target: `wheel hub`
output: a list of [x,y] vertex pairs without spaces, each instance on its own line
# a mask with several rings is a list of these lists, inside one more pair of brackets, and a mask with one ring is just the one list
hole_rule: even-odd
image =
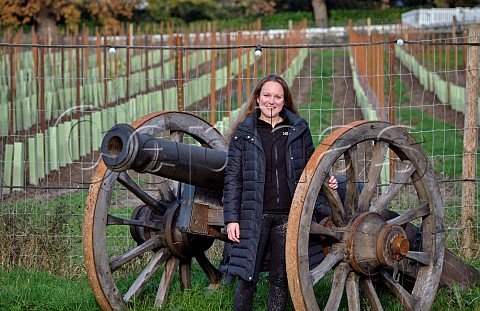
[[131,225],[130,230],[132,237],[139,245],[154,237],[160,235],[162,238],[164,247],[168,248],[171,253],[180,258],[192,258],[199,252],[203,252],[209,249],[215,240],[210,237],[185,233],[180,231],[177,226],[178,220],[178,213],[179,205],[175,206],[173,206],[167,209],[164,215],[159,215],[153,212],[150,208],[145,205],[138,206],[132,213],[131,219],[147,223],[158,223],[158,229],[151,228],[137,225]]
[[381,267],[391,267],[405,256],[409,250],[410,244],[402,227],[394,224],[387,224],[386,220],[379,214],[370,212],[366,212],[359,215],[356,219],[351,222],[349,233],[347,236],[347,259],[351,267],[357,272],[366,275],[372,275],[378,272]]

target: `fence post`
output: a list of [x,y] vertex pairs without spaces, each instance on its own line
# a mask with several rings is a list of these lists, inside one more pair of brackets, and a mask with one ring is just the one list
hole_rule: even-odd
[[126,44],[127,47],[126,50],[126,96],[125,101],[127,102],[130,98],[130,90],[131,68],[131,60],[133,49],[132,50],[133,42],[133,24],[129,24],[127,29]]
[[238,69],[237,84],[237,108],[241,108],[242,106],[242,94],[243,88],[242,89],[243,82],[242,84],[243,74],[243,64],[242,60],[243,52],[241,46],[243,38],[242,37],[242,32],[238,30],[237,35],[237,43],[236,43],[238,47],[237,50]]
[[468,258],[472,258],[472,244],[474,237],[472,230],[474,224],[475,196],[475,181],[477,138],[477,120],[479,89],[479,71],[478,67],[479,61],[479,47],[478,47],[480,31],[480,24],[470,26],[469,35],[469,43],[477,44],[477,46],[471,45],[468,46],[468,55],[466,73],[466,92],[465,115],[465,120],[462,179],[463,179],[462,190],[462,228],[464,229],[463,240],[463,249],[464,255]]
[[[10,118],[8,135],[14,135],[16,131],[21,129],[18,128],[18,124],[15,124],[15,110],[16,88],[16,70],[15,63],[16,65],[15,57],[16,51],[15,47],[11,47],[9,55],[10,65],[10,103],[11,101],[10,110]],[[12,42],[15,43],[14,38],[13,37]]]
[[[210,61],[211,67],[211,81],[210,88],[211,86],[210,93],[210,115],[209,117],[210,121],[210,125],[215,126],[216,119],[215,115],[216,87],[216,52],[215,48],[212,48],[210,52],[211,52],[211,57]],[[217,34],[216,30],[216,24],[214,24],[211,34],[211,46],[214,47],[216,46],[216,38]]]
[[226,34],[226,43],[227,47],[226,56],[226,63],[227,69],[226,76],[227,74],[226,95],[226,101],[227,99],[226,108],[226,116],[230,118],[231,104],[231,64],[232,52],[230,47],[231,45],[231,32],[228,30]]
[[178,111],[184,111],[184,87],[183,89],[184,82],[184,78],[183,74],[184,70],[183,65],[183,49],[182,51],[183,43],[183,39],[180,33],[177,33],[176,40],[176,46],[175,69],[175,79],[177,84],[178,106]]
[[[387,107],[388,112],[386,118],[390,123],[395,124],[395,106],[394,108],[395,102],[395,52],[394,43],[390,43],[388,47],[389,53],[389,63],[388,68],[389,72],[388,74],[389,78],[388,83],[388,108]],[[392,181],[394,176],[395,168],[395,159],[394,155],[393,150],[390,150],[390,181]],[[393,41],[393,37],[391,35],[388,40]]]

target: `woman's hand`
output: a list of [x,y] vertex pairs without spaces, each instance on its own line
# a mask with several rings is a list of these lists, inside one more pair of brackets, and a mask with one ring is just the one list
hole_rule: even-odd
[[331,174],[328,182],[328,185],[331,189],[336,190],[338,187],[338,182],[334,176],[332,175]]
[[240,236],[240,234],[239,223],[235,222],[232,222],[227,224],[227,229],[228,239],[234,242],[240,242],[239,238]]

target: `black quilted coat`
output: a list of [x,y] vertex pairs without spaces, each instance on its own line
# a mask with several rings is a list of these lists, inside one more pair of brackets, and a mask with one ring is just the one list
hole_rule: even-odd
[[[225,181],[223,195],[224,223],[238,222],[240,226],[240,243],[232,243],[229,258],[224,258],[226,266],[227,273],[240,277],[247,281],[252,280],[256,258],[256,252],[259,240],[260,224],[263,206],[263,199],[266,161],[260,137],[256,129],[256,122],[257,114],[253,113],[242,122],[232,136],[229,146],[227,165],[225,171]],[[283,111],[286,121],[290,125],[285,157],[289,188],[292,196],[305,166],[314,151],[314,147],[310,131],[307,122],[297,115],[284,108]],[[276,256],[285,256],[285,254],[272,254]]]

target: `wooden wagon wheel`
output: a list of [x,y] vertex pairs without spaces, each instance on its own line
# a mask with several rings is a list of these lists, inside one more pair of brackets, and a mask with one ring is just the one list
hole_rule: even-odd
[[[96,170],[86,203],[83,228],[84,257],[88,278],[97,300],[103,310],[118,310],[145,291],[148,282],[159,274],[159,268],[164,267],[160,280],[155,280],[156,294],[155,305],[161,305],[165,303],[173,277],[178,268],[181,289],[190,288],[191,261],[195,258],[209,279],[212,286],[217,286],[220,280],[221,274],[210,262],[204,252],[213,244],[213,238],[183,233],[176,228],[176,218],[179,210],[178,195],[181,185],[174,181],[157,179],[153,185],[147,181],[153,176],[146,176],[133,172],[111,172],[102,161]],[[145,116],[131,124],[139,133],[146,133],[158,137],[167,133],[172,140],[182,141],[185,133],[192,139],[210,148],[226,151],[226,145],[220,133],[202,119],[192,114],[181,112],[159,112]],[[118,213],[133,202],[140,203],[134,210],[131,206],[123,215]],[[149,189],[154,188],[159,189],[160,195],[154,195]],[[139,271],[132,278],[132,271]],[[110,148],[115,149],[115,141]]]
[[[349,310],[360,310],[362,306],[362,293],[372,310],[382,310],[385,303],[380,297],[396,297],[405,310],[427,310],[431,308],[442,272],[445,238],[441,197],[431,163],[418,142],[405,130],[389,123],[373,121],[358,121],[338,129],[326,138],[317,149],[305,168],[295,193],[289,219],[287,234],[287,267],[290,292],[296,310],[338,310],[345,291]],[[309,244],[315,237],[323,239],[325,259],[315,267],[309,265]],[[346,176],[344,199],[323,183],[329,174]],[[318,201],[321,188],[331,208],[331,215],[320,220],[311,218],[316,214],[314,207]],[[320,293],[330,291],[329,296],[322,298]]]

